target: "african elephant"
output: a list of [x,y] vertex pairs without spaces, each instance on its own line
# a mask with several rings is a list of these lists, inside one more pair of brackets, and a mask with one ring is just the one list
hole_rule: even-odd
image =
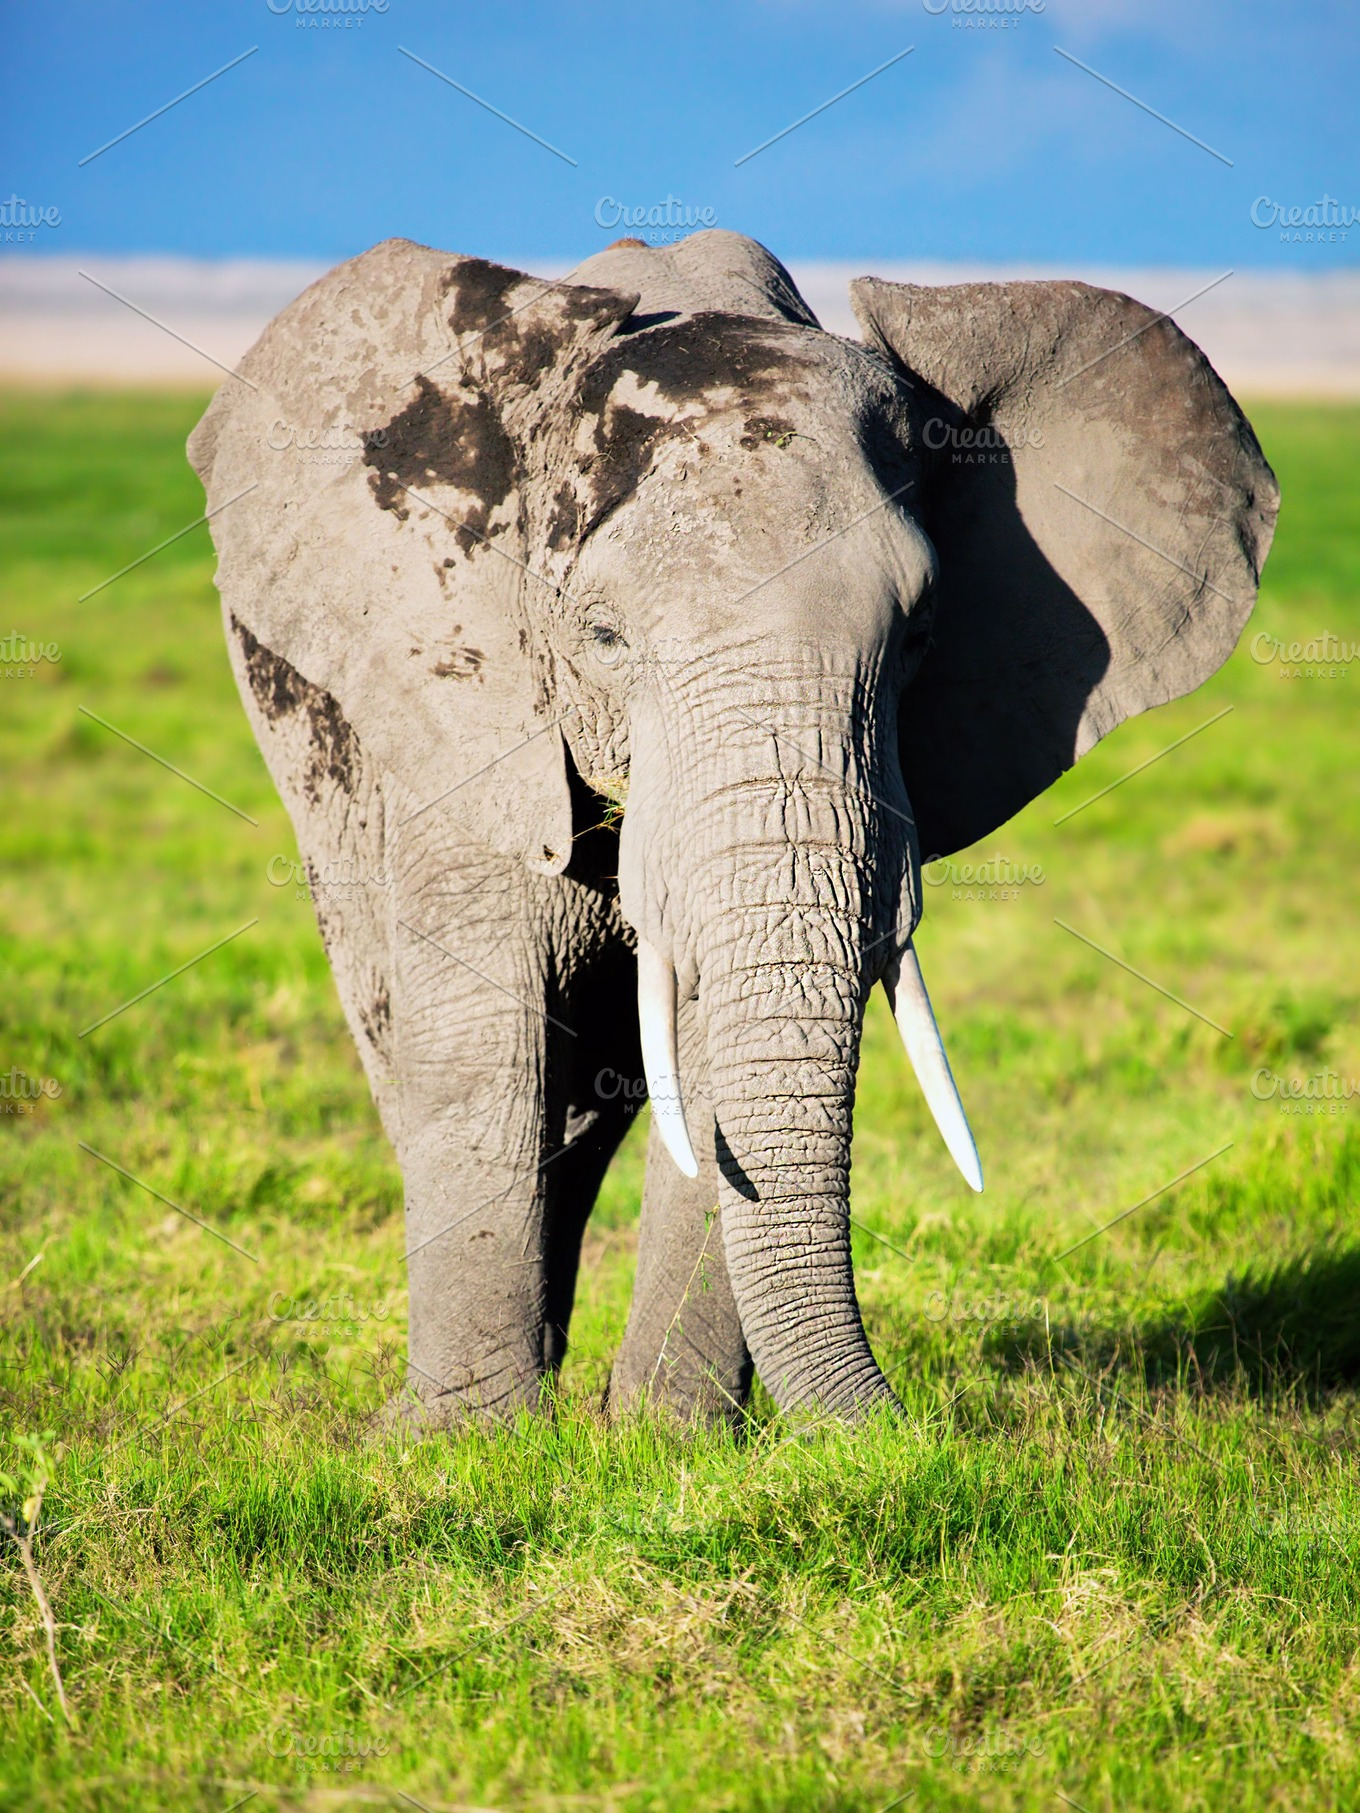
[[379,876],[318,915],[345,1011],[405,1179],[410,1300],[410,1386],[423,1420],[532,1407],[564,1354],[583,1229],[631,1105],[618,1080],[645,1074],[653,1105],[634,1301],[610,1386],[611,1407],[657,1401],[690,1418],[736,1414],[756,1369],[779,1407],[852,1415],[895,1401],[866,1341],[852,1276],[848,1206],[852,1111],[865,1000],[883,979],[930,1105],[969,1183],[983,1181],[910,941],[921,911],[920,863],[988,835],[1127,716],[1185,694],[1226,660],[1250,611],[1277,509],[1277,485],[1248,424],[1206,359],[1172,322],[1124,296],[1067,281],[929,287],[862,279],[852,289],[864,343],[823,332],[779,261],[750,238],[705,230],[664,251],[622,239],[558,282],[394,239],[331,271],[278,316],[217,395],[188,445],[208,496],[231,657],[246,708],[310,865]]

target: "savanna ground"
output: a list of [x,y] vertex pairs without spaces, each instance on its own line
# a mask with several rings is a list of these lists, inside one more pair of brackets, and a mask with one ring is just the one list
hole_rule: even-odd
[[[340,1016],[309,905],[288,873],[294,846],[230,683],[201,526],[83,601],[81,596],[202,510],[181,450],[201,397],[11,393],[3,399],[3,632],[59,645],[60,661],[1,665],[3,1023],[0,1134],[0,1390],[11,1517],[34,1482],[29,1436],[46,1436],[51,1475],[33,1543],[73,1722],[64,1721],[18,1544],[3,1534],[3,1805],[39,1808],[413,1807],[723,1809],[1354,1807],[1360,1799],[1360,1510],[1355,1393],[1360,1379],[1360,1099],[1286,1113],[1271,1079],[1360,1078],[1355,921],[1360,865],[1360,660],[1301,675],[1252,655],[1252,637],[1360,639],[1360,409],[1272,405],[1253,412],[1286,499],[1258,613],[1231,664],[1200,694],[1127,726],[971,859],[1002,858],[1023,882],[932,887],[920,946],[990,1180],[974,1200],[944,1154],[879,1001],[866,1040],[854,1166],[855,1259],[870,1333],[909,1413],[905,1426],[791,1429],[759,1398],[745,1439],[603,1422],[599,1402],[628,1301],[641,1177],[641,1130],[629,1136],[593,1222],[555,1420],[410,1444],[376,1432],[373,1412],[401,1379],[405,1319],[400,1187]],[[82,1029],[251,920],[255,924],[92,1033]],[[1054,820],[1230,706],[1230,713],[1062,824]],[[259,822],[255,828],[81,711],[120,729]],[[1183,999],[1201,1019],[1075,936],[1080,933]],[[15,1100],[26,1076],[60,1091]]]

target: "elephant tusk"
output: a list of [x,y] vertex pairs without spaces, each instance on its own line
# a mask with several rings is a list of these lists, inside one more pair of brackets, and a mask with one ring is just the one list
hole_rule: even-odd
[[638,1009],[643,1063],[654,1121],[671,1156],[684,1176],[696,1178],[699,1169],[688,1134],[680,1088],[677,1042],[676,974],[670,961],[639,934],[638,945]]
[[903,1043],[936,1124],[964,1179],[975,1192],[983,1191],[983,1176],[978,1153],[946,1055],[914,948],[910,941],[882,977]]

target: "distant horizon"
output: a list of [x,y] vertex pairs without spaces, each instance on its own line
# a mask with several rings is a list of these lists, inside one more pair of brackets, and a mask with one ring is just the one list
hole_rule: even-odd
[[[407,238],[429,246],[478,256],[515,268],[543,267],[564,270],[607,248],[615,240],[602,234],[570,251],[537,252],[529,256],[478,240],[468,233],[424,234],[395,227],[347,247],[328,251],[298,245],[266,249],[231,247],[188,248],[171,244],[156,246],[114,242],[97,233],[79,244],[46,232],[39,243],[7,244],[0,228],[0,263],[98,258],[184,261],[197,264],[307,265],[329,270],[388,238]],[[1117,269],[1205,270],[1223,266],[1226,260],[1214,257],[1212,243],[1184,246],[1176,256],[1166,248],[1139,256],[1135,247],[1115,244],[1090,248],[1017,248],[987,252],[974,248],[943,252],[897,246],[887,250],[821,252],[790,247],[775,235],[720,221],[713,225],[760,241],[784,263],[839,265],[854,263],[1018,270],[1030,269],[1054,272],[1078,265]],[[1354,241],[1354,251],[1301,242],[1282,256],[1252,257],[1253,244],[1237,245],[1232,269],[1253,275],[1307,278],[1360,275],[1360,205],[1357,201],[1357,224],[1346,231],[1345,246]]]
[[[0,251],[0,378],[37,381],[212,383],[237,361],[270,319],[335,262],[302,258],[195,257],[178,254],[51,253],[34,258]],[[1125,292],[1175,318],[1234,389],[1272,395],[1360,396],[1360,272],[1262,271],[1122,264],[1074,258],[1050,265],[884,259],[870,255],[840,260],[785,260],[795,282],[825,329],[855,339],[859,331],[850,308],[849,283],[857,275],[932,284],[1039,277],[1077,279]],[[538,257],[506,259],[513,267],[547,278],[562,277],[574,267],[565,260]]]

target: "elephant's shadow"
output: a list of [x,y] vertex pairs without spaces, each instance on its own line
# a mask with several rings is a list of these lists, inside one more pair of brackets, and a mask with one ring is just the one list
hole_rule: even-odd
[[1204,1290],[1165,1313],[1119,1328],[1050,1320],[1049,1329],[1000,1332],[987,1345],[988,1357],[1008,1371],[1064,1360],[1112,1378],[1134,1374],[1150,1389],[1177,1387],[1221,1393],[1244,1390],[1254,1398],[1287,1399],[1315,1405],[1360,1383],[1360,1244],[1332,1240],[1270,1265],[1228,1276],[1221,1285]]

